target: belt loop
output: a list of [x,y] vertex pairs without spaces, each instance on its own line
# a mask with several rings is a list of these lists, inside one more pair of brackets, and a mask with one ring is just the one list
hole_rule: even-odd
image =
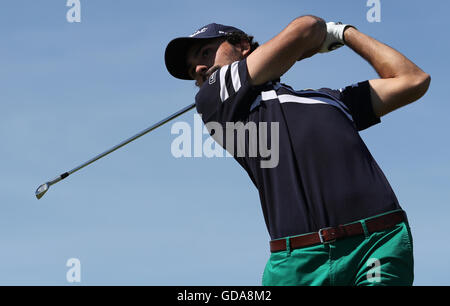
[[286,240],[286,246],[287,256],[290,256],[291,252],[290,241],[290,237],[287,237]]
[[360,222],[362,226],[366,240],[369,236],[369,233],[365,220],[360,220]]

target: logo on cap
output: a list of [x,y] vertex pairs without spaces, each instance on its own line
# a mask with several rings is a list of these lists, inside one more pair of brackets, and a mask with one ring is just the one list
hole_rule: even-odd
[[208,28],[206,27],[203,28],[190,35],[189,37],[193,37],[199,34],[206,32]]

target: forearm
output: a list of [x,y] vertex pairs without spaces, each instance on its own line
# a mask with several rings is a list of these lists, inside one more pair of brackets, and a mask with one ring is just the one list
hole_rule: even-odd
[[344,38],[347,46],[348,46],[371,64],[381,78],[393,78],[405,76],[410,76],[424,73],[421,69],[399,52],[388,46],[367,35],[366,35],[351,27],[344,32]]
[[421,98],[428,90],[430,83],[431,77],[416,65],[399,52],[388,46],[364,34],[353,28],[348,28],[344,33],[345,44],[369,62],[379,75],[379,79],[369,80],[371,91],[371,100],[375,115],[381,117],[394,110],[404,106]]

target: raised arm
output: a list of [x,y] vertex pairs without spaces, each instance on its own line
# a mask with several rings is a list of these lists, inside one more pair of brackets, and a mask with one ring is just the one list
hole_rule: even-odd
[[314,16],[302,16],[292,21],[283,31],[266,43],[257,48],[254,52],[249,55],[247,59],[247,63],[250,80],[253,85],[259,85],[278,78],[290,69],[296,61],[314,55],[319,49],[326,36],[326,23],[321,19]]
[[380,77],[380,79],[374,79],[369,81],[371,88],[371,100],[375,114],[379,117],[383,116],[392,111],[415,101],[422,97],[428,89],[431,79],[430,75],[426,73],[403,55],[392,48],[360,32],[354,28],[347,28],[344,33],[345,42],[348,46],[372,65]]

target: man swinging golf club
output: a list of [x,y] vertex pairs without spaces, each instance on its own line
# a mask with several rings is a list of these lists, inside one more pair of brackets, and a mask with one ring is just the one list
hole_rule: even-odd
[[[254,184],[258,188],[266,225],[271,238],[270,245],[271,254],[264,272],[262,283],[268,285],[411,285],[413,281],[413,259],[411,234],[407,218],[382,171],[366,147],[358,132],[381,122],[379,118],[420,98],[427,92],[431,77],[396,50],[362,33],[352,26],[333,22],[326,23],[316,16],[302,16],[289,23],[279,34],[260,46],[251,37],[237,28],[214,23],[204,26],[190,36],[173,39],[166,48],[165,61],[168,70],[176,79],[195,80],[200,89],[195,100],[197,109],[205,124],[216,121],[226,129],[227,122],[260,123],[279,123],[279,135],[266,141],[270,144],[279,146],[279,162],[275,167],[261,168],[262,156],[237,156],[225,138],[215,135],[215,139],[229,151],[246,171]],[[362,82],[337,90],[326,88],[299,91],[279,82],[280,77],[298,61],[314,55],[331,51],[344,45],[348,46],[365,60],[378,72],[379,78]],[[244,142],[246,154],[253,136],[246,135],[243,140],[234,140],[233,145]],[[370,277],[374,266],[378,267],[376,277]]]

